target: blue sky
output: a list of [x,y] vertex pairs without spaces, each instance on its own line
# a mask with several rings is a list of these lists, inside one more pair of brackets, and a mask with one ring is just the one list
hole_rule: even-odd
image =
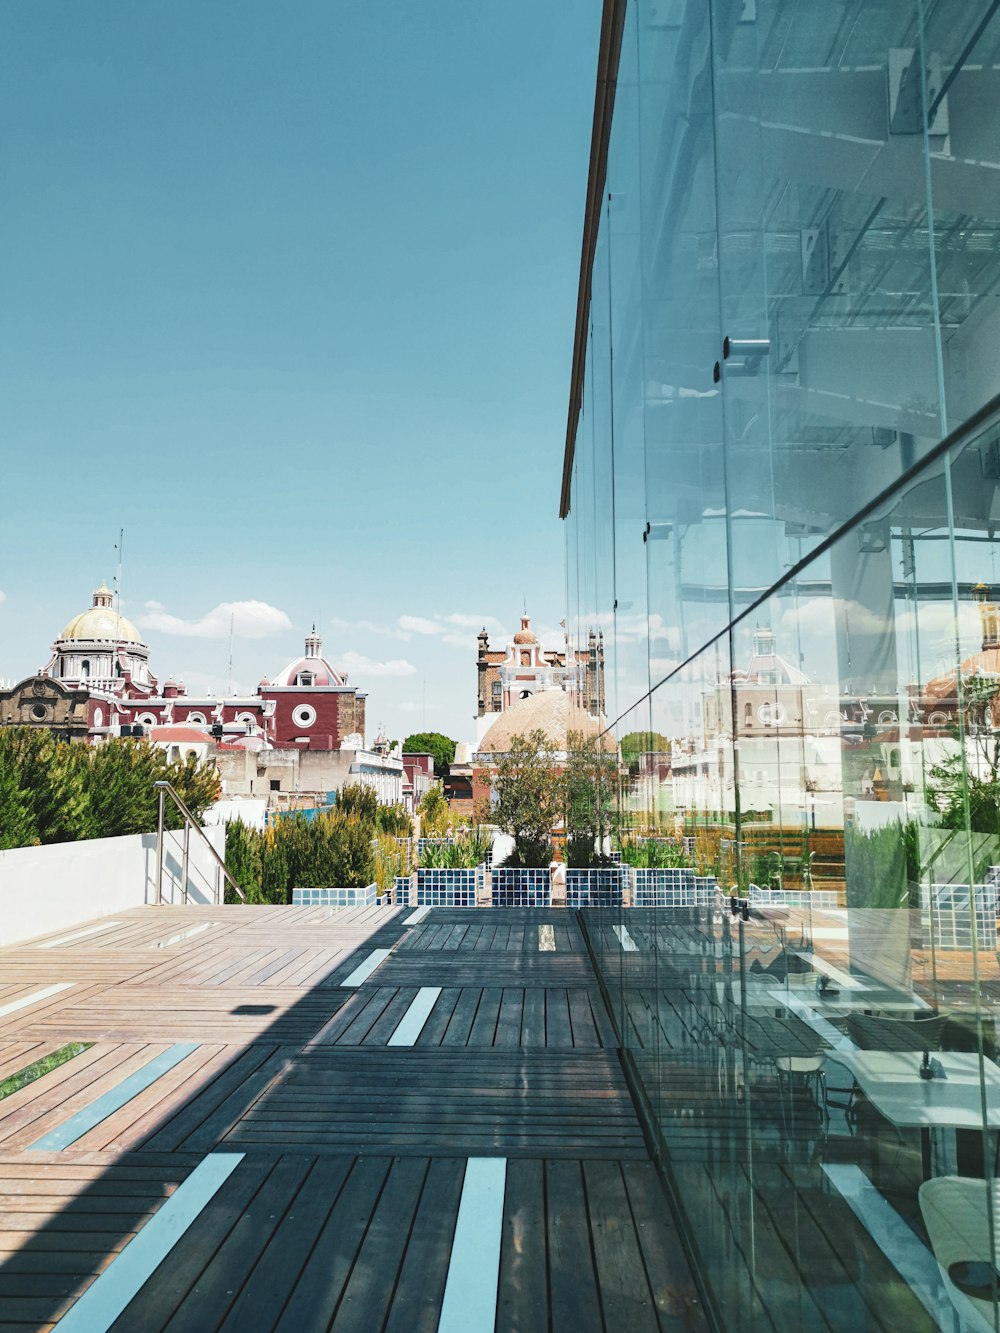
[[522,604],[551,632],[564,613],[563,535],[557,512],[600,12],[599,0],[158,0],[34,1],[0,11],[0,404],[5,502],[0,538],[0,676],[17,680],[44,663],[52,637],[113,571],[118,527],[126,528],[123,609],[143,626],[157,673],[181,675],[192,689],[226,689],[229,605],[237,604],[234,679],[250,687],[293,655],[314,618],[329,654],[369,695],[369,722],[399,734],[427,727],[473,736],[475,632],[484,621],[498,638],[515,628]]

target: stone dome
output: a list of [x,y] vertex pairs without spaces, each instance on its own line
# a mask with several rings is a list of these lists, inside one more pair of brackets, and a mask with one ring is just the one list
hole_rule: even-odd
[[101,587],[94,592],[92,606],[69,621],[59,636],[60,640],[106,641],[118,643],[143,643],[140,633],[130,620],[116,612],[113,605],[113,595],[103,582]]
[[[480,754],[504,754],[509,752],[512,739],[539,729],[544,733],[550,746],[558,752],[566,752],[568,732],[575,731],[590,736],[602,729],[603,719],[596,719],[574,704],[566,690],[551,689],[537,692],[514,703],[502,713],[484,734],[478,748]],[[612,753],[616,748],[614,738],[607,736],[604,747]]]

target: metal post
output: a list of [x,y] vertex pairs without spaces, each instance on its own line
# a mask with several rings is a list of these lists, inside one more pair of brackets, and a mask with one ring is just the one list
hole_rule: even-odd
[[164,806],[165,792],[161,786],[158,790],[157,848],[156,882],[155,901],[156,905],[162,905],[162,884],[164,845]]
[[189,864],[190,834],[190,823],[185,819],[184,826],[182,868],[182,901],[185,906],[188,902]]
[[215,866],[215,883],[214,898],[216,906],[221,905],[222,900],[220,867],[217,863]]

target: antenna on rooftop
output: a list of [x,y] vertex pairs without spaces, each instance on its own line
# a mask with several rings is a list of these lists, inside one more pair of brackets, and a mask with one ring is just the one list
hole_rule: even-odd
[[117,561],[115,579],[115,594],[116,614],[115,637],[115,658],[117,662],[120,645],[120,633],[121,611],[120,607],[123,563],[123,549],[124,529],[120,527],[119,539],[116,545]]
[[231,696],[233,692],[233,650],[235,611],[231,611],[229,646],[228,682],[227,694]]

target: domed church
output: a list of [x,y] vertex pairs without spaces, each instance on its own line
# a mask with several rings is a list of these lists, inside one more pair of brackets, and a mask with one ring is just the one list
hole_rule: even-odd
[[98,742],[107,736],[144,735],[152,728],[179,724],[210,729],[216,737],[248,746],[301,750],[340,750],[346,738],[364,737],[366,696],[323,656],[321,639],[314,627],[305,640],[304,652],[271,678],[262,679],[255,694],[243,696],[189,696],[183,684],[169,677],[162,687],[149,666],[149,650],[136,626],[116,608],[114,595],[103,582],[93,593],[91,606],[72,618],[54,641],[48,662],[34,675],[7,689],[0,689],[0,725],[44,726],[64,738]]

